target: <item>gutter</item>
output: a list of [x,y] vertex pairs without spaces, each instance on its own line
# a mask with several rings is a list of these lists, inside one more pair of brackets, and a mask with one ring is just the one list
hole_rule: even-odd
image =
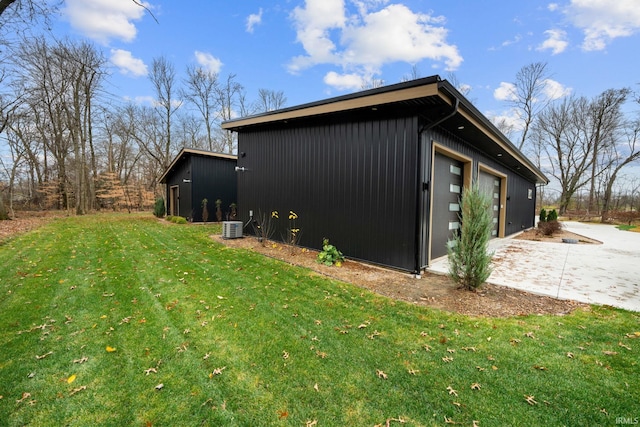
[[[422,159],[423,155],[422,150],[422,134],[440,124],[451,118],[457,114],[460,101],[459,98],[454,96],[455,98],[452,109],[448,114],[432,123],[426,124],[419,129],[418,134],[418,142],[417,153],[418,165],[417,169],[418,173],[417,182],[420,183],[416,200],[416,211],[415,236],[415,276],[418,280],[421,276],[420,242],[421,234],[421,208],[424,195],[426,191],[431,191],[429,182],[425,183],[422,180]],[[432,238],[429,234],[428,239]]]

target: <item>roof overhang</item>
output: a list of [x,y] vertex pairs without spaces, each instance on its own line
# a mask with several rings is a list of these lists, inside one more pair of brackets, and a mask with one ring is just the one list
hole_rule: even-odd
[[317,117],[348,112],[357,112],[371,117],[392,112],[396,114],[403,109],[409,114],[417,115],[428,121],[435,122],[451,113],[456,100],[458,105],[455,113],[437,125],[456,135],[477,147],[498,162],[516,171],[539,184],[546,184],[550,181],[531,161],[454,87],[438,75],[355,93],[265,113],[227,121],[222,124],[223,129],[240,132],[251,129],[278,124],[286,124],[290,121],[303,120],[310,120]]
[[176,165],[181,161],[185,159],[189,155],[196,155],[200,156],[216,158],[232,160],[237,160],[237,156],[229,154],[224,153],[220,153],[204,150],[188,148],[183,148],[173,160],[159,179],[159,183],[165,183],[168,174],[175,169]]

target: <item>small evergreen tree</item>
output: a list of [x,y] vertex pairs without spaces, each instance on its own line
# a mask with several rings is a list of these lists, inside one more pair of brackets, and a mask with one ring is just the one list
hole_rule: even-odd
[[201,203],[202,211],[202,218],[205,223],[209,220],[208,219],[209,214],[207,206],[208,204],[208,199],[206,198],[204,198]]
[[155,217],[162,218],[165,214],[165,205],[164,200],[163,198],[159,198],[155,201],[153,213]]
[[470,188],[465,188],[460,202],[461,208],[461,227],[460,231],[453,240],[448,242],[449,276],[464,289],[475,290],[485,282],[491,273],[491,260],[493,253],[488,253],[488,245],[491,235],[492,223],[491,202],[476,184]]
[[545,209],[543,208],[542,208],[539,215],[539,222],[546,222],[547,220],[547,213]]

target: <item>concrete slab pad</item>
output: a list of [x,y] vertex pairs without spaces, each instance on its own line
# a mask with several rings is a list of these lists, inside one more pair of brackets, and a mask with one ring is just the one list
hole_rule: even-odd
[[[610,225],[573,222],[563,222],[564,228],[568,231],[600,241],[602,245],[539,242],[511,239],[493,239],[490,244],[490,250],[494,251],[494,269],[487,282],[493,284],[511,287],[529,292],[561,299],[569,299],[592,304],[608,305],[640,312],[640,233],[621,231]],[[446,274],[448,267],[447,257],[433,261],[428,271]]]

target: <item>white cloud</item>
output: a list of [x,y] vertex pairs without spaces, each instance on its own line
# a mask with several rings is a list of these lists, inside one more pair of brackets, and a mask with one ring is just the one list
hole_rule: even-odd
[[[318,64],[327,64],[339,66],[343,71],[342,76],[359,74],[361,79],[377,74],[384,65],[395,62],[405,62],[414,64],[426,58],[444,64],[445,69],[453,70],[460,66],[463,60],[456,46],[445,42],[449,31],[443,26],[444,18],[423,13],[416,13],[401,4],[392,4],[382,8],[387,2],[386,0],[361,0],[355,2],[357,11],[351,13],[345,5],[344,0],[306,0],[304,7],[296,7],[291,15],[297,31],[297,41],[301,43],[306,54],[292,58],[288,71],[295,73]],[[333,73],[333,78],[341,74]]]
[[208,53],[197,51],[193,54],[195,55],[197,63],[205,69],[210,72],[215,74],[219,73],[220,69],[221,69],[223,64],[221,60]]
[[562,98],[570,95],[573,88],[567,87],[556,81],[551,79],[546,79],[544,82],[543,90],[542,90],[547,100],[554,100]]
[[541,51],[547,50],[551,49],[552,55],[554,55],[561,53],[567,48],[568,44],[566,40],[567,35],[565,31],[557,29],[552,29],[544,32],[547,37],[545,41],[536,48],[536,50]]
[[127,102],[132,103],[139,105],[143,105],[146,104],[150,106],[157,106],[157,103],[155,99],[151,96],[137,96],[133,97],[127,96],[123,96],[123,100]]
[[640,8],[637,0],[571,0],[570,5],[565,8],[564,12],[570,22],[575,26],[583,30],[585,36],[582,46],[585,51],[602,50],[617,37],[629,37],[640,30]]
[[110,59],[111,63],[118,67],[121,73],[126,75],[130,74],[137,77],[141,76],[145,76],[149,73],[147,67],[141,59],[132,57],[131,52],[120,49],[111,49],[111,55]]
[[261,8],[260,8],[258,13],[256,14],[251,14],[247,17],[246,26],[246,31],[250,33],[253,33],[254,29],[255,26],[260,24],[262,20],[263,9]]
[[516,44],[522,40],[522,36],[518,34],[511,40],[507,40],[503,42],[502,42],[501,46],[504,47],[514,44]]
[[[556,81],[551,79],[547,79],[542,82],[541,89],[542,99],[534,99],[534,102],[543,102],[550,101],[565,97],[571,94],[572,88],[567,87]],[[498,88],[494,89],[494,98],[499,101],[514,101],[518,99],[518,91],[515,84],[507,82],[501,82]]]
[[[132,21],[140,20],[146,12],[144,8],[131,1],[93,0],[66,0],[63,12],[72,27],[88,37],[100,43],[107,44],[113,38],[128,42],[135,39],[137,32],[136,28]],[[143,2],[146,8],[151,6],[147,3]]]
[[511,83],[505,82],[501,82],[498,88],[494,89],[494,98],[499,101],[512,101],[517,99],[517,93],[515,85]]
[[494,112],[489,112],[485,113],[486,117],[502,132],[510,139],[514,136],[515,133],[521,131],[523,127],[523,122],[519,116],[518,112],[513,109],[512,109],[498,113]]
[[331,71],[325,75],[324,80],[323,78],[324,83],[339,90],[358,90],[362,88],[365,82],[365,80],[361,75],[357,74],[339,74],[333,71]]

